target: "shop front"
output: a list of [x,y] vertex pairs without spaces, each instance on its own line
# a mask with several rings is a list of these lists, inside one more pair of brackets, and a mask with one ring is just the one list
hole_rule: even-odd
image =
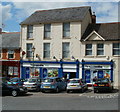
[[1,69],[0,73],[2,77],[7,77],[11,78],[16,77],[20,77],[20,61],[1,61],[0,63]]
[[37,77],[43,78],[48,77],[60,77],[60,78],[64,77],[65,79],[74,78],[78,77],[79,79],[79,63],[78,61],[74,62],[65,62],[61,61],[57,62],[41,61],[21,61],[21,76],[22,78]]
[[106,78],[104,77],[109,78],[110,78],[111,81],[113,81],[113,62],[112,61],[110,62],[82,62],[82,77],[86,82],[86,83],[90,84],[88,83],[93,83],[94,79],[99,78]]

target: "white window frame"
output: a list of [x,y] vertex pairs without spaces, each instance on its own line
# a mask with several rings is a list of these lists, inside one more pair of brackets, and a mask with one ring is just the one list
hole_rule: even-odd
[[[115,56],[120,56],[120,54],[114,54],[114,50],[120,50],[120,43],[113,43],[112,46],[112,55]],[[119,44],[119,47],[118,48],[114,48],[114,44]]]
[[[102,43],[98,43],[100,44],[97,44],[97,56],[104,56],[104,44]],[[103,48],[98,48],[98,45],[99,45],[102,44],[103,46]],[[98,54],[99,51],[102,51],[103,54],[101,55],[102,54]]]
[[[13,50],[8,50],[8,59],[14,59],[15,58],[14,54],[15,56],[15,51]],[[9,57],[9,55],[13,55],[13,58]],[[12,53],[11,54],[11,52],[12,52]]]
[[[70,38],[70,22],[65,22],[67,23],[63,23],[63,38]],[[68,24],[69,24],[69,28],[65,29],[65,25]],[[67,31],[68,34],[69,32],[68,36],[65,35]]]
[[[62,45],[62,58],[65,59],[69,59],[70,57],[70,42],[63,42]],[[68,44],[68,48],[69,47],[67,51],[64,49],[64,45],[67,44]],[[66,58],[64,54],[65,54],[66,52],[67,56]]]
[[[50,59],[50,43],[43,43],[43,58],[46,59]],[[45,49],[45,45],[49,45],[49,50],[47,50]],[[48,56],[45,55],[47,51],[48,55]]]
[[[27,28],[27,39],[33,39],[33,25],[28,25]],[[30,28],[31,28],[31,29],[30,30]]]
[[[51,24],[44,24],[44,39],[50,39],[51,35]],[[46,36],[47,33],[49,33],[49,36]],[[46,27],[50,26],[49,27],[49,28]]]
[[[32,58],[33,57],[32,54],[33,56],[32,52],[32,48],[33,44],[31,43],[26,43],[26,58]],[[28,45],[31,44],[31,49],[28,50]],[[28,52],[32,53],[31,54],[31,55],[30,57]]]
[[0,60],[2,57],[2,49],[0,49]]
[[[90,42],[90,44],[85,44],[85,56],[92,56],[93,54],[93,46]],[[87,48],[87,45],[92,45],[92,48]],[[88,52],[86,51],[91,51],[91,54],[90,55],[86,53]]]

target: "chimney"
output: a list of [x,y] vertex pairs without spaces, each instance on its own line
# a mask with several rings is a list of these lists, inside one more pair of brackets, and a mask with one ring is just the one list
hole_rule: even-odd
[[96,24],[96,17],[95,12],[93,12],[92,19],[92,23],[95,24]]

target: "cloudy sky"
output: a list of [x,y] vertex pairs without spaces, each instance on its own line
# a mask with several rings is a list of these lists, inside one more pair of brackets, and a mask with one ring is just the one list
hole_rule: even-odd
[[[87,6],[91,6],[92,12],[96,12],[95,13],[97,17],[97,21],[98,23],[113,22],[118,22],[118,9],[119,5],[118,0],[100,0],[91,0],[94,2],[90,2],[90,0],[84,0],[84,2],[81,1],[83,0],[69,0],[69,3],[68,0],[60,0],[62,1],[54,0],[48,0],[50,1],[44,0],[34,0],[34,3],[33,0],[2,0],[4,1],[0,2],[0,15],[2,15],[0,19],[0,27],[2,27],[4,31],[14,32],[16,31],[20,31],[20,26],[19,24],[34,12],[37,10],[42,10],[51,9],[67,7],[74,7]],[[75,1],[77,2],[74,2]]]

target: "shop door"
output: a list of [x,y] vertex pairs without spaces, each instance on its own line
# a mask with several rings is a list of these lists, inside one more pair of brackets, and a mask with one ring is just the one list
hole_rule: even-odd
[[91,81],[90,82],[91,79],[90,70],[85,70],[85,79],[86,83],[90,83]]
[[98,71],[98,78],[103,78],[104,76],[103,71]]

